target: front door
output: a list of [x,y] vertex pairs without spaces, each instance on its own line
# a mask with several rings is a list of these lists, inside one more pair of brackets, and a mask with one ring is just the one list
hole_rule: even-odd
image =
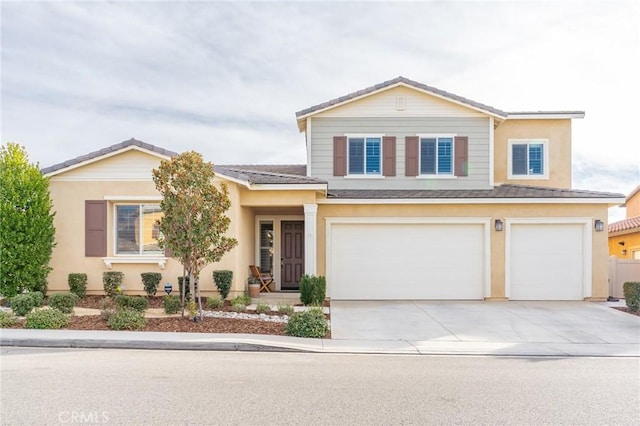
[[281,290],[298,290],[301,276],[304,274],[304,221],[281,221],[281,251],[282,255],[281,264]]

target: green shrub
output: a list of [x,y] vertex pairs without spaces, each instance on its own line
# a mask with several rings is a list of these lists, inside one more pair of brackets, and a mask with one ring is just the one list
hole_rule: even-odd
[[640,308],[640,282],[625,282],[623,285],[623,290],[626,304],[630,312],[637,312]]
[[308,305],[321,306],[326,296],[326,280],[324,276],[320,276],[306,275],[306,274],[301,277],[300,286],[300,299],[304,305]]
[[177,295],[166,295],[163,299],[164,310],[166,314],[174,314],[178,313],[181,309],[181,298]]
[[17,317],[10,312],[4,310],[0,310],[0,328],[10,327],[10,326],[14,325],[17,321]]
[[326,335],[328,331],[328,325],[321,308],[311,308],[309,310],[293,314],[289,320],[285,327],[285,334],[297,337],[305,337],[320,338]]
[[143,313],[148,307],[148,301],[145,297],[137,296],[119,295],[114,298],[115,305],[119,309],[132,309]]
[[124,273],[119,271],[108,271],[103,273],[103,286],[105,294],[110,297],[114,297],[121,292],[122,284],[124,277]]
[[238,303],[231,306],[234,312],[238,313],[245,312],[247,308],[246,309],[246,305],[241,303]]
[[[184,279],[186,286],[185,291],[186,291],[185,295],[185,299],[188,299],[190,294],[190,281],[189,276],[185,276]],[[177,278],[179,287],[179,295],[180,295],[182,291],[183,281],[183,277],[181,276]],[[196,290],[196,295],[197,293],[197,280],[193,288]]]
[[100,315],[103,320],[108,321],[111,315],[115,312],[116,308],[113,298],[107,297],[106,298],[102,300],[100,308]]
[[86,294],[87,282],[87,273],[70,273],[68,276],[68,283],[70,291],[75,294],[80,298],[84,298]]
[[32,329],[58,329],[68,325],[69,319],[65,314],[58,309],[54,308],[48,309],[39,309],[27,314],[25,321],[25,328]]
[[272,309],[271,308],[269,304],[260,302],[256,306],[256,313],[261,314],[268,312]]
[[149,297],[155,296],[157,291],[158,286],[162,278],[161,273],[153,272],[148,272],[146,273],[141,273],[141,276],[145,291]]
[[37,307],[42,307],[44,303],[44,295],[42,292],[38,291],[33,291],[29,293],[26,293],[31,296],[34,302],[34,306]]
[[284,314],[289,316],[293,315],[294,311],[294,307],[292,305],[288,304],[278,304],[277,307],[278,311]]
[[109,317],[108,322],[110,329],[115,330],[140,330],[144,328],[146,324],[146,320],[143,313],[129,308],[120,309],[115,312]]
[[231,288],[233,276],[233,272],[229,270],[218,270],[213,272],[213,279],[216,286],[220,294],[222,299],[226,299],[228,295]]
[[207,306],[211,308],[217,309],[222,307],[224,303],[224,301],[218,297],[208,297],[207,300]]
[[11,300],[11,307],[14,313],[19,316],[24,316],[31,312],[35,305],[34,299],[31,294],[25,293],[27,294],[21,294],[14,296]]
[[49,305],[51,308],[55,308],[61,311],[61,312],[69,314],[73,312],[73,309],[79,297],[72,293],[54,293],[49,298]]
[[251,297],[247,295],[240,295],[236,297],[230,302],[232,306],[236,305],[237,304],[247,305],[251,304]]

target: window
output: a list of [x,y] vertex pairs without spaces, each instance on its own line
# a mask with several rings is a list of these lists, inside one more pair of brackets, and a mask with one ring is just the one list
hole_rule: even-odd
[[259,254],[260,252],[260,267],[262,272],[273,273],[274,238],[274,226],[273,221],[260,221],[259,225],[260,239]]
[[135,205],[116,205],[116,239],[115,250],[117,255],[156,255],[164,252],[158,245],[159,230],[157,221],[162,218],[162,213],[159,204],[137,204]]
[[360,137],[348,137],[348,175],[381,175],[381,145],[382,137],[378,136],[373,137],[365,136]]
[[420,175],[453,175],[453,162],[454,136],[420,136]]
[[509,178],[516,179],[544,179],[548,178],[548,163],[547,140],[509,140]]

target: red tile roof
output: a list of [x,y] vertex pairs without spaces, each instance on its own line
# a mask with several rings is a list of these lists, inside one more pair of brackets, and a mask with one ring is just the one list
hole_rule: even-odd
[[638,229],[640,232],[640,216],[634,217],[619,221],[609,224],[608,229],[608,233],[625,231],[634,229]]

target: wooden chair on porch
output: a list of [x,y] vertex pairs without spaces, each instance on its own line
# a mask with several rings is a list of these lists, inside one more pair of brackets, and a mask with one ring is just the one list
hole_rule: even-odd
[[252,276],[259,280],[261,284],[260,291],[261,293],[264,289],[267,292],[271,292],[268,286],[275,281],[270,274],[261,272],[259,267],[255,265],[251,265],[249,266]]

